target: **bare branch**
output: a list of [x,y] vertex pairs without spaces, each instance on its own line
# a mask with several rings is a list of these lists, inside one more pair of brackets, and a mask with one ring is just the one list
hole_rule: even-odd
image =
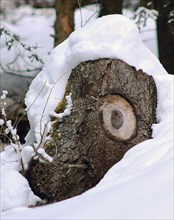
[[27,78],[32,79],[36,76],[24,75],[17,73],[18,72],[24,73],[27,72],[33,72],[37,73],[42,70],[41,69],[41,68],[30,69],[22,70],[16,70],[8,69],[8,70],[4,68],[4,67],[1,63],[0,66],[4,73],[11,75],[16,76],[23,78]]
[[81,26],[82,28],[83,26],[83,22],[82,13],[81,6],[82,0],[78,0],[78,4],[80,12]]
[[[42,124],[43,118],[47,105],[52,92],[57,83],[62,77],[66,75],[66,73],[65,73],[61,75],[56,81],[52,87],[47,98],[44,108],[41,115],[40,124],[40,132],[41,140],[39,146],[43,141],[44,132],[43,134],[41,133],[42,129]],[[45,130],[45,127],[44,128]]]
[[87,20],[83,26],[85,26],[91,19],[93,17],[103,8],[99,8],[101,9],[96,10]]

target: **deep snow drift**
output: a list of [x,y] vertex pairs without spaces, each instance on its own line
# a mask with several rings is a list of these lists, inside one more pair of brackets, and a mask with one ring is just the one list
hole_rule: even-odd
[[[138,69],[142,69],[148,74],[153,76],[156,82],[158,99],[157,114],[158,124],[152,125],[153,133],[153,139],[144,142],[136,146],[127,152],[122,160],[110,169],[97,186],[81,195],[65,201],[54,204],[33,209],[21,208],[3,212],[2,219],[104,219],[173,219],[173,114],[173,76],[168,75],[156,57],[145,47],[140,38],[136,25],[127,18],[121,15],[111,15],[100,18],[71,34],[67,40],[53,50],[51,54],[50,59],[40,73],[32,83],[26,97],[26,101],[31,128],[26,141],[31,144],[39,144],[45,125],[49,124],[49,116],[54,110],[63,96],[67,80],[73,68],[77,66],[81,61],[93,60],[101,58],[114,58],[121,59]],[[24,206],[29,203],[29,195],[26,203],[18,206]],[[10,195],[9,189],[3,193]],[[8,164],[4,162],[4,166]]]

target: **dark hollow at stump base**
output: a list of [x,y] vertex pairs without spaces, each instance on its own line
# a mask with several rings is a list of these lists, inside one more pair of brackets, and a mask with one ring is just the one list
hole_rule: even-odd
[[96,185],[110,168],[121,159],[128,150],[135,145],[147,139],[151,138],[151,125],[156,122],[155,116],[156,104],[157,100],[155,83],[152,77],[147,75],[141,70],[137,70],[121,60],[101,59],[100,60],[84,62],[79,65],[73,70],[69,80],[69,90],[72,94],[72,100],[73,104],[71,114],[60,120],[55,119],[50,134],[53,140],[45,144],[46,152],[55,159],[50,163],[42,163],[37,160],[32,160],[27,173],[27,177],[31,187],[35,194],[51,202],[63,200],[78,195]]

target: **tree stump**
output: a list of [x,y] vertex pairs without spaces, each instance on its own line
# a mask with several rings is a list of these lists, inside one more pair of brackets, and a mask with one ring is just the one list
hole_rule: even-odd
[[63,200],[78,195],[97,184],[110,168],[122,158],[126,151],[135,145],[147,139],[151,138],[151,125],[156,122],[155,112],[157,103],[156,88],[153,78],[142,71],[138,70],[121,60],[103,59],[85,62],[79,65],[73,70],[69,80],[69,90],[72,94],[72,101],[73,105],[70,115],[55,121],[51,131],[52,141],[46,143],[46,152],[55,159],[50,164],[38,162],[40,161],[32,159],[27,175],[31,187],[35,194],[50,202]]

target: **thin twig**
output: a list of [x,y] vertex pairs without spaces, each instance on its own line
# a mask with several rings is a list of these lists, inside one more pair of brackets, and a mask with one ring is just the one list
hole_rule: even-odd
[[[1,63],[0,65],[1,69],[5,72],[4,73],[11,75],[16,76],[23,78],[27,78],[32,79],[34,78],[34,76],[24,75],[19,74],[10,70],[6,70],[2,65]],[[16,70],[14,71],[21,72],[31,72],[38,71],[42,70],[39,68],[35,68],[37,69],[34,69],[30,70],[32,69],[28,70],[30,69],[26,70]]]
[[67,74],[68,73],[65,73],[61,75],[56,81],[52,87],[47,98],[44,108],[41,115],[40,124],[40,130],[41,140],[39,146],[41,144],[43,140],[42,139],[43,137],[41,132],[42,128],[42,122],[45,111],[50,97],[53,90],[57,83],[61,78]]
[[95,13],[90,16],[87,20],[83,26],[84,26],[89,22],[91,18],[99,12],[102,8],[101,8],[97,10],[96,9]]
[[36,97],[32,103],[29,107],[30,108],[26,109],[26,111],[18,120],[16,124],[17,127],[18,125],[18,124],[27,113],[28,111],[29,113],[29,111],[36,101],[45,87],[46,83],[46,80],[43,86]]
[[15,60],[13,60],[6,65],[10,70],[10,65],[15,63],[18,58],[20,55],[20,53],[18,53],[14,59]]
[[79,0],[78,0],[78,4],[80,12],[81,23],[81,27],[83,27],[83,20],[82,16],[81,3],[83,1]]

